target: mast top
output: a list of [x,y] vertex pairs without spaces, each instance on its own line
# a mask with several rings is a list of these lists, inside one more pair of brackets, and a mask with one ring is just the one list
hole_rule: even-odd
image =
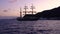
[[28,9],[28,5],[27,7],[25,3],[24,9]]
[[30,10],[31,9],[35,9],[35,8],[32,3]]

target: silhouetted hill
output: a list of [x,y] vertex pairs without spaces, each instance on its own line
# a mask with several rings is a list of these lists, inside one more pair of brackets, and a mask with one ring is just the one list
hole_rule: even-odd
[[55,8],[50,10],[46,10],[38,13],[35,15],[39,17],[37,18],[44,18],[51,19],[49,18],[56,19],[60,19],[60,7]]

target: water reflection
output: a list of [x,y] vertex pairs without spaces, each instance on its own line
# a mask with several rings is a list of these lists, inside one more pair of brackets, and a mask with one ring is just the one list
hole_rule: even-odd
[[[0,34],[60,34],[60,29],[58,28],[53,27],[53,28],[49,28],[50,26],[48,24],[50,24],[50,23],[48,23],[48,21],[46,20],[45,21],[42,21],[40,20],[40,21],[16,21],[16,20],[0,20]],[[57,21],[59,23],[60,21]],[[47,23],[45,24],[45,22]],[[46,21],[47,21],[47,22]],[[51,21],[50,21],[51,22]],[[54,21],[53,22],[54,22]],[[52,26],[51,26],[52,27]]]

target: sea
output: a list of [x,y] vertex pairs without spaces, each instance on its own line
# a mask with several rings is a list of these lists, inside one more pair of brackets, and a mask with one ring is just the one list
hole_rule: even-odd
[[15,19],[0,19],[0,34],[60,34],[60,20],[43,20],[31,21],[18,21]]

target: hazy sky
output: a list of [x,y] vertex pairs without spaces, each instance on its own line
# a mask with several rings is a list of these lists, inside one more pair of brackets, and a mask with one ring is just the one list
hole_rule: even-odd
[[22,7],[22,10],[26,3],[26,5],[30,8],[28,10],[30,10],[31,3],[32,4],[34,5],[36,9],[34,9],[38,12],[42,12],[41,11],[54,8],[60,6],[60,0],[0,0],[0,16],[19,16],[19,8]]

